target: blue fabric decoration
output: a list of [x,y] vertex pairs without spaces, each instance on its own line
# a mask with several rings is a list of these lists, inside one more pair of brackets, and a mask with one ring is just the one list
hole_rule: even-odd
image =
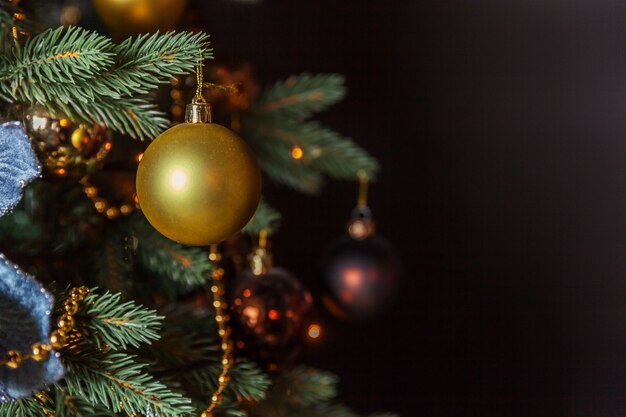
[[7,122],[0,124],[0,216],[5,214],[14,208],[21,198],[23,188],[31,181],[41,175],[41,167],[35,154],[31,146],[30,141],[19,122]]
[[[9,350],[16,350],[22,353],[30,352],[32,344],[37,342],[48,343],[50,331],[50,322],[53,305],[53,297],[33,278],[25,274],[17,267],[0,254],[0,355],[4,356]],[[56,352],[50,352],[48,359],[42,362],[27,360],[17,369],[0,366],[0,404],[29,396],[61,378],[64,373],[64,368]]]

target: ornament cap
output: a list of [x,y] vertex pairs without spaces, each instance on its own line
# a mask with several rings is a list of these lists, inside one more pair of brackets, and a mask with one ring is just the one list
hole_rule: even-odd
[[212,123],[211,112],[211,107],[203,98],[202,100],[194,99],[192,103],[187,105],[186,109],[185,118],[186,123]]
[[347,227],[348,234],[354,239],[358,240],[362,240],[374,235],[376,231],[376,225],[371,210],[366,206],[356,206],[354,209]]

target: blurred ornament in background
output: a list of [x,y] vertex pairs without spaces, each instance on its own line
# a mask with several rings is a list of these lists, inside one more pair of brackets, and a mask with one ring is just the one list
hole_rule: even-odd
[[41,172],[41,168],[33,150],[29,139],[19,122],[7,122],[0,124],[0,215],[3,215],[12,210],[21,199],[23,190],[26,185],[39,176]]
[[184,12],[187,2],[186,0],[93,0],[93,5],[99,16],[115,37],[120,38],[146,33],[152,33],[157,31],[166,32],[174,29],[180,20]]
[[69,3],[62,6],[60,13],[59,20],[60,24],[64,26],[77,26],[81,18],[81,13],[80,8],[75,4]]
[[25,274],[16,266],[0,255],[0,311],[4,312],[0,325],[0,358],[12,358],[9,366],[0,366],[0,404],[29,396],[45,388],[62,377],[64,373],[64,369],[58,357],[54,354],[47,355],[39,360],[20,361],[24,353],[34,354],[35,344],[47,344],[49,339],[51,315],[53,304],[53,297],[33,278]]
[[375,234],[376,230],[375,224],[371,211],[367,206],[367,177],[360,171],[360,189],[358,201],[347,227],[347,235],[338,238],[328,249],[322,260],[324,285],[327,291],[322,300],[327,309],[339,318],[355,320],[373,318],[394,300],[401,274],[401,264],[395,250],[387,240]]
[[94,172],[101,167],[112,146],[111,136],[106,127],[96,124],[91,125],[79,124],[63,117],[59,118],[54,117],[41,106],[30,106],[16,105],[10,112],[12,117],[16,117],[21,120],[44,170],[44,176],[62,178],[79,179]]
[[273,267],[271,257],[264,244],[265,237],[261,234],[259,245],[250,258],[250,269],[241,274],[237,279],[230,297],[231,321],[237,348],[255,360],[263,364],[270,370],[276,370],[292,361],[304,345],[307,334],[313,338],[317,337],[321,328],[311,334],[310,323],[313,311],[312,296],[293,275],[281,268]]

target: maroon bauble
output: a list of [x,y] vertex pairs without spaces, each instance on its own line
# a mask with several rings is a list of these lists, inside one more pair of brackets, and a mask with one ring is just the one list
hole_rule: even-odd
[[322,299],[328,310],[339,318],[359,320],[373,317],[382,311],[394,298],[397,291],[401,268],[399,259],[392,245],[385,239],[375,235],[359,240],[346,235],[334,242],[328,250],[323,260],[323,270],[326,293]]
[[243,350],[245,354],[272,369],[279,365],[288,363],[298,352],[303,343],[311,317],[313,307],[311,294],[288,272],[280,268],[272,268],[265,274],[257,276],[248,271],[244,272],[237,280],[231,299],[231,322],[234,338],[238,349]]

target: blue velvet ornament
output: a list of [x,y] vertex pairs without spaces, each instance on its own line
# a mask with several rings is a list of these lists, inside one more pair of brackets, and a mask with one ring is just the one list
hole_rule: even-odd
[[[25,274],[15,265],[0,254],[0,356],[4,356],[10,350],[15,350],[24,354],[30,352],[33,344],[37,342],[47,344],[50,333],[50,322],[53,305],[53,297],[33,278]],[[43,389],[48,385],[60,379],[64,373],[64,368],[56,353],[51,351],[45,361],[37,362],[30,360],[24,360],[18,369],[12,369],[0,365],[0,404],[29,396]]]
[[21,198],[22,191],[27,184],[34,179],[40,176],[41,172],[41,167],[31,146],[30,141],[19,122],[8,122],[0,124],[0,215],[4,215],[15,207]]

